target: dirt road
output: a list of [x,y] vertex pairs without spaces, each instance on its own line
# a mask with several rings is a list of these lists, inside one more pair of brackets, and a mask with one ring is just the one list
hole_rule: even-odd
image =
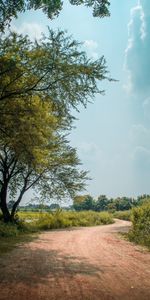
[[59,230],[43,233],[38,237],[40,238],[27,244],[23,245],[2,257],[0,260],[0,300],[60,300],[105,300],[122,299],[128,300],[132,299],[139,300],[150,300],[150,253],[120,238],[118,232],[129,230],[130,222],[117,220],[115,224],[104,226],[63,230]]

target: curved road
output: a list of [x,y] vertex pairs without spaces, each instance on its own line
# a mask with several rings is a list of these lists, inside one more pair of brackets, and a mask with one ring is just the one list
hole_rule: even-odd
[[40,234],[39,238],[27,244],[22,245],[0,259],[0,300],[31,300],[92,300],[150,300],[150,253],[142,248],[122,239],[118,233],[129,230],[130,222],[118,220],[112,225],[52,231]]

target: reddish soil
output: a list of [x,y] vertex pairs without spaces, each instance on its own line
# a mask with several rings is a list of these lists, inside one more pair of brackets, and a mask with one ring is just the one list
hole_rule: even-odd
[[122,299],[128,300],[132,299],[139,300],[150,300],[150,253],[142,248],[122,239],[118,233],[119,232],[127,231],[130,225],[129,222],[117,220],[115,224],[104,226],[63,230],[57,230],[40,234],[39,238],[29,243],[20,246],[12,252],[1,257],[0,262],[0,299],[3,300],[60,300],[105,300]]

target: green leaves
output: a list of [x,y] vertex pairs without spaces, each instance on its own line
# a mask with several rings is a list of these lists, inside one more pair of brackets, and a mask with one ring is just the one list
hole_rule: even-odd
[[0,140],[2,144],[7,145],[16,155],[17,159],[21,159],[25,162],[38,166],[42,162],[46,161],[47,152],[50,151],[49,140],[54,140],[56,139],[58,123],[57,125],[57,118],[56,118],[49,102],[42,102],[38,96],[34,96],[29,98],[27,102],[22,99],[21,98],[13,101],[7,100],[6,103],[1,103],[0,107],[1,113],[1,126],[2,130]]
[[82,4],[88,7],[92,7],[93,9],[93,16],[96,17],[103,17],[110,16],[109,10],[110,2],[111,1],[105,0],[70,0],[70,3],[74,5],[80,5]]
[[47,100],[52,102],[54,107],[58,112],[64,123],[65,119],[67,125],[71,125],[72,115],[72,108],[77,109],[79,104],[86,106],[87,102],[91,100],[98,93],[103,93],[103,90],[98,87],[97,80],[109,79],[107,75],[107,69],[105,60],[103,56],[99,59],[95,61],[89,59],[84,52],[80,50],[80,45],[78,42],[67,36],[65,32],[61,31],[55,32],[49,29],[49,37],[43,37],[40,42],[30,42],[28,38],[11,33],[8,37],[1,39],[1,53],[0,64],[2,67],[0,74],[0,79],[2,83],[0,89],[0,101],[9,99],[13,100],[21,97],[27,101],[32,96],[39,96],[43,101]]
[[[42,9],[49,19],[53,19],[53,18],[58,16],[63,7],[63,1],[59,0],[6,0],[1,0],[0,3],[0,31],[4,31],[5,26],[9,25],[12,19],[12,18],[17,17],[18,13],[22,12],[26,10],[35,9],[33,10]],[[106,0],[70,0],[70,3],[74,5],[82,5],[82,4],[88,7],[92,7],[93,9],[93,16],[96,17],[103,17],[108,16],[110,15],[109,10],[110,1]]]

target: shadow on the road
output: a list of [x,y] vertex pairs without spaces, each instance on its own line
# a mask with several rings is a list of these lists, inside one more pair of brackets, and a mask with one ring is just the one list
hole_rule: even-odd
[[84,275],[97,276],[99,272],[104,273],[96,266],[88,263],[85,258],[81,258],[73,256],[67,256],[55,250],[35,249],[26,249],[22,248],[14,252],[12,256],[5,256],[5,260],[0,260],[0,270],[1,268],[0,277],[0,283],[8,282],[6,284],[16,282],[14,283],[23,282],[29,284],[33,286],[39,283],[46,282],[48,278],[58,278],[66,276],[73,277],[78,274]]
[[[111,231],[109,227],[108,231],[110,234],[110,230],[111,232],[122,233],[120,232],[125,233],[126,233],[130,230],[131,226],[131,222],[127,221],[122,221],[124,222],[123,224],[119,224],[121,221],[117,219],[114,219],[115,223],[113,225],[112,223],[111,229]],[[106,230],[105,232],[107,232],[107,226],[106,228],[105,226]]]
[[124,226],[115,226],[117,227],[114,226],[111,230],[111,232],[115,232],[118,233],[116,232],[121,233],[121,232],[124,233],[125,232],[126,233],[130,230],[131,226],[130,225],[126,225]]

